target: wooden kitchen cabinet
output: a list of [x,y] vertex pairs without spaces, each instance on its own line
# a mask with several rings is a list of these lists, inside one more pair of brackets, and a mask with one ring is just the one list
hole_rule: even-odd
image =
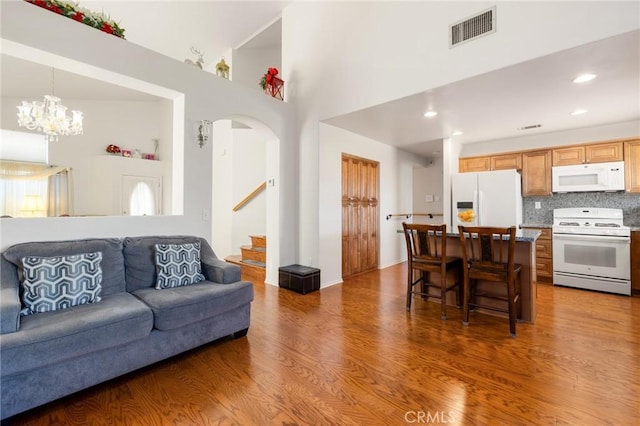
[[459,158],[459,173],[474,172],[489,171],[491,166],[491,157],[485,156],[481,157],[475,157]]
[[511,169],[522,170],[522,153],[512,153],[510,154],[498,155],[490,157],[491,166],[491,170],[500,170]]
[[511,169],[522,170],[522,153],[508,153],[510,154],[505,154],[490,156],[459,158],[459,172],[461,173]]
[[640,231],[636,231],[631,233],[631,280],[632,294],[640,295]]
[[584,163],[585,159],[585,150],[583,146],[574,146],[572,147],[555,149],[552,151],[553,159],[553,166],[558,166],[580,164]]
[[553,282],[553,267],[552,244],[552,236],[550,228],[532,228],[534,229],[538,229],[542,232],[540,236],[536,241],[536,268],[537,280],[538,282],[551,283]]
[[640,192],[640,140],[633,140],[631,141],[625,141],[624,146],[625,172],[626,185],[625,185],[627,192]]
[[596,163],[618,161],[623,161],[623,142],[607,142],[609,143],[592,144],[553,149],[553,166],[571,165],[587,163]]
[[623,142],[612,142],[614,143],[593,144],[585,146],[585,159],[587,163],[594,163],[618,161],[623,161]]
[[552,159],[551,150],[544,150],[540,151],[522,152],[522,196],[550,195],[552,190],[551,181],[551,161]]

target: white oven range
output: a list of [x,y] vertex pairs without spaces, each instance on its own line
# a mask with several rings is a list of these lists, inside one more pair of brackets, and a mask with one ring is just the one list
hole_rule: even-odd
[[595,208],[563,208],[554,210],[553,233],[553,284],[626,295],[631,295],[630,270],[630,228],[623,225],[623,214],[621,209]]

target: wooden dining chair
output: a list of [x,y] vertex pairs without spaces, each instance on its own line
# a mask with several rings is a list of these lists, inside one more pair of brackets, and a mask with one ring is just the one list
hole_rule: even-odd
[[[463,272],[463,324],[468,325],[470,308],[479,308],[508,313],[511,337],[516,337],[516,322],[521,316],[520,272],[523,266],[515,263],[515,227],[502,228],[496,227],[472,227],[458,226],[464,265]],[[501,306],[487,303],[490,299],[507,302]],[[478,290],[478,281],[489,282]]]
[[[406,310],[410,312],[413,295],[420,295],[424,299],[431,297],[441,299],[441,319],[446,320],[446,292],[455,291],[456,306],[460,307],[462,275],[462,262],[459,257],[447,256],[446,251],[446,225],[409,224],[402,222],[406,242],[408,259],[408,270],[407,289]],[[455,276],[452,284],[447,284],[447,274],[451,270]],[[439,273],[439,282],[432,282],[430,278],[431,273]],[[437,294],[428,292],[430,287],[434,287],[439,290]],[[419,289],[414,288],[419,284]]]

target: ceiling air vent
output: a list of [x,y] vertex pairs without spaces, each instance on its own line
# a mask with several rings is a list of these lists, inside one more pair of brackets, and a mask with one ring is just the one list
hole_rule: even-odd
[[530,130],[542,127],[542,125],[540,124],[533,124],[535,125],[531,125],[520,127],[516,130]]
[[494,6],[489,9],[451,25],[450,28],[449,46],[453,47],[465,42],[475,39],[479,37],[493,33],[496,31],[496,7]]

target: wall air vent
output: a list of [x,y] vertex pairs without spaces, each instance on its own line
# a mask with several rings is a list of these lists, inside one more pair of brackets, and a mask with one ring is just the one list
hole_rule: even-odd
[[473,16],[457,22],[451,25],[449,31],[449,48],[453,47],[465,42],[496,32],[496,5],[490,8]]

